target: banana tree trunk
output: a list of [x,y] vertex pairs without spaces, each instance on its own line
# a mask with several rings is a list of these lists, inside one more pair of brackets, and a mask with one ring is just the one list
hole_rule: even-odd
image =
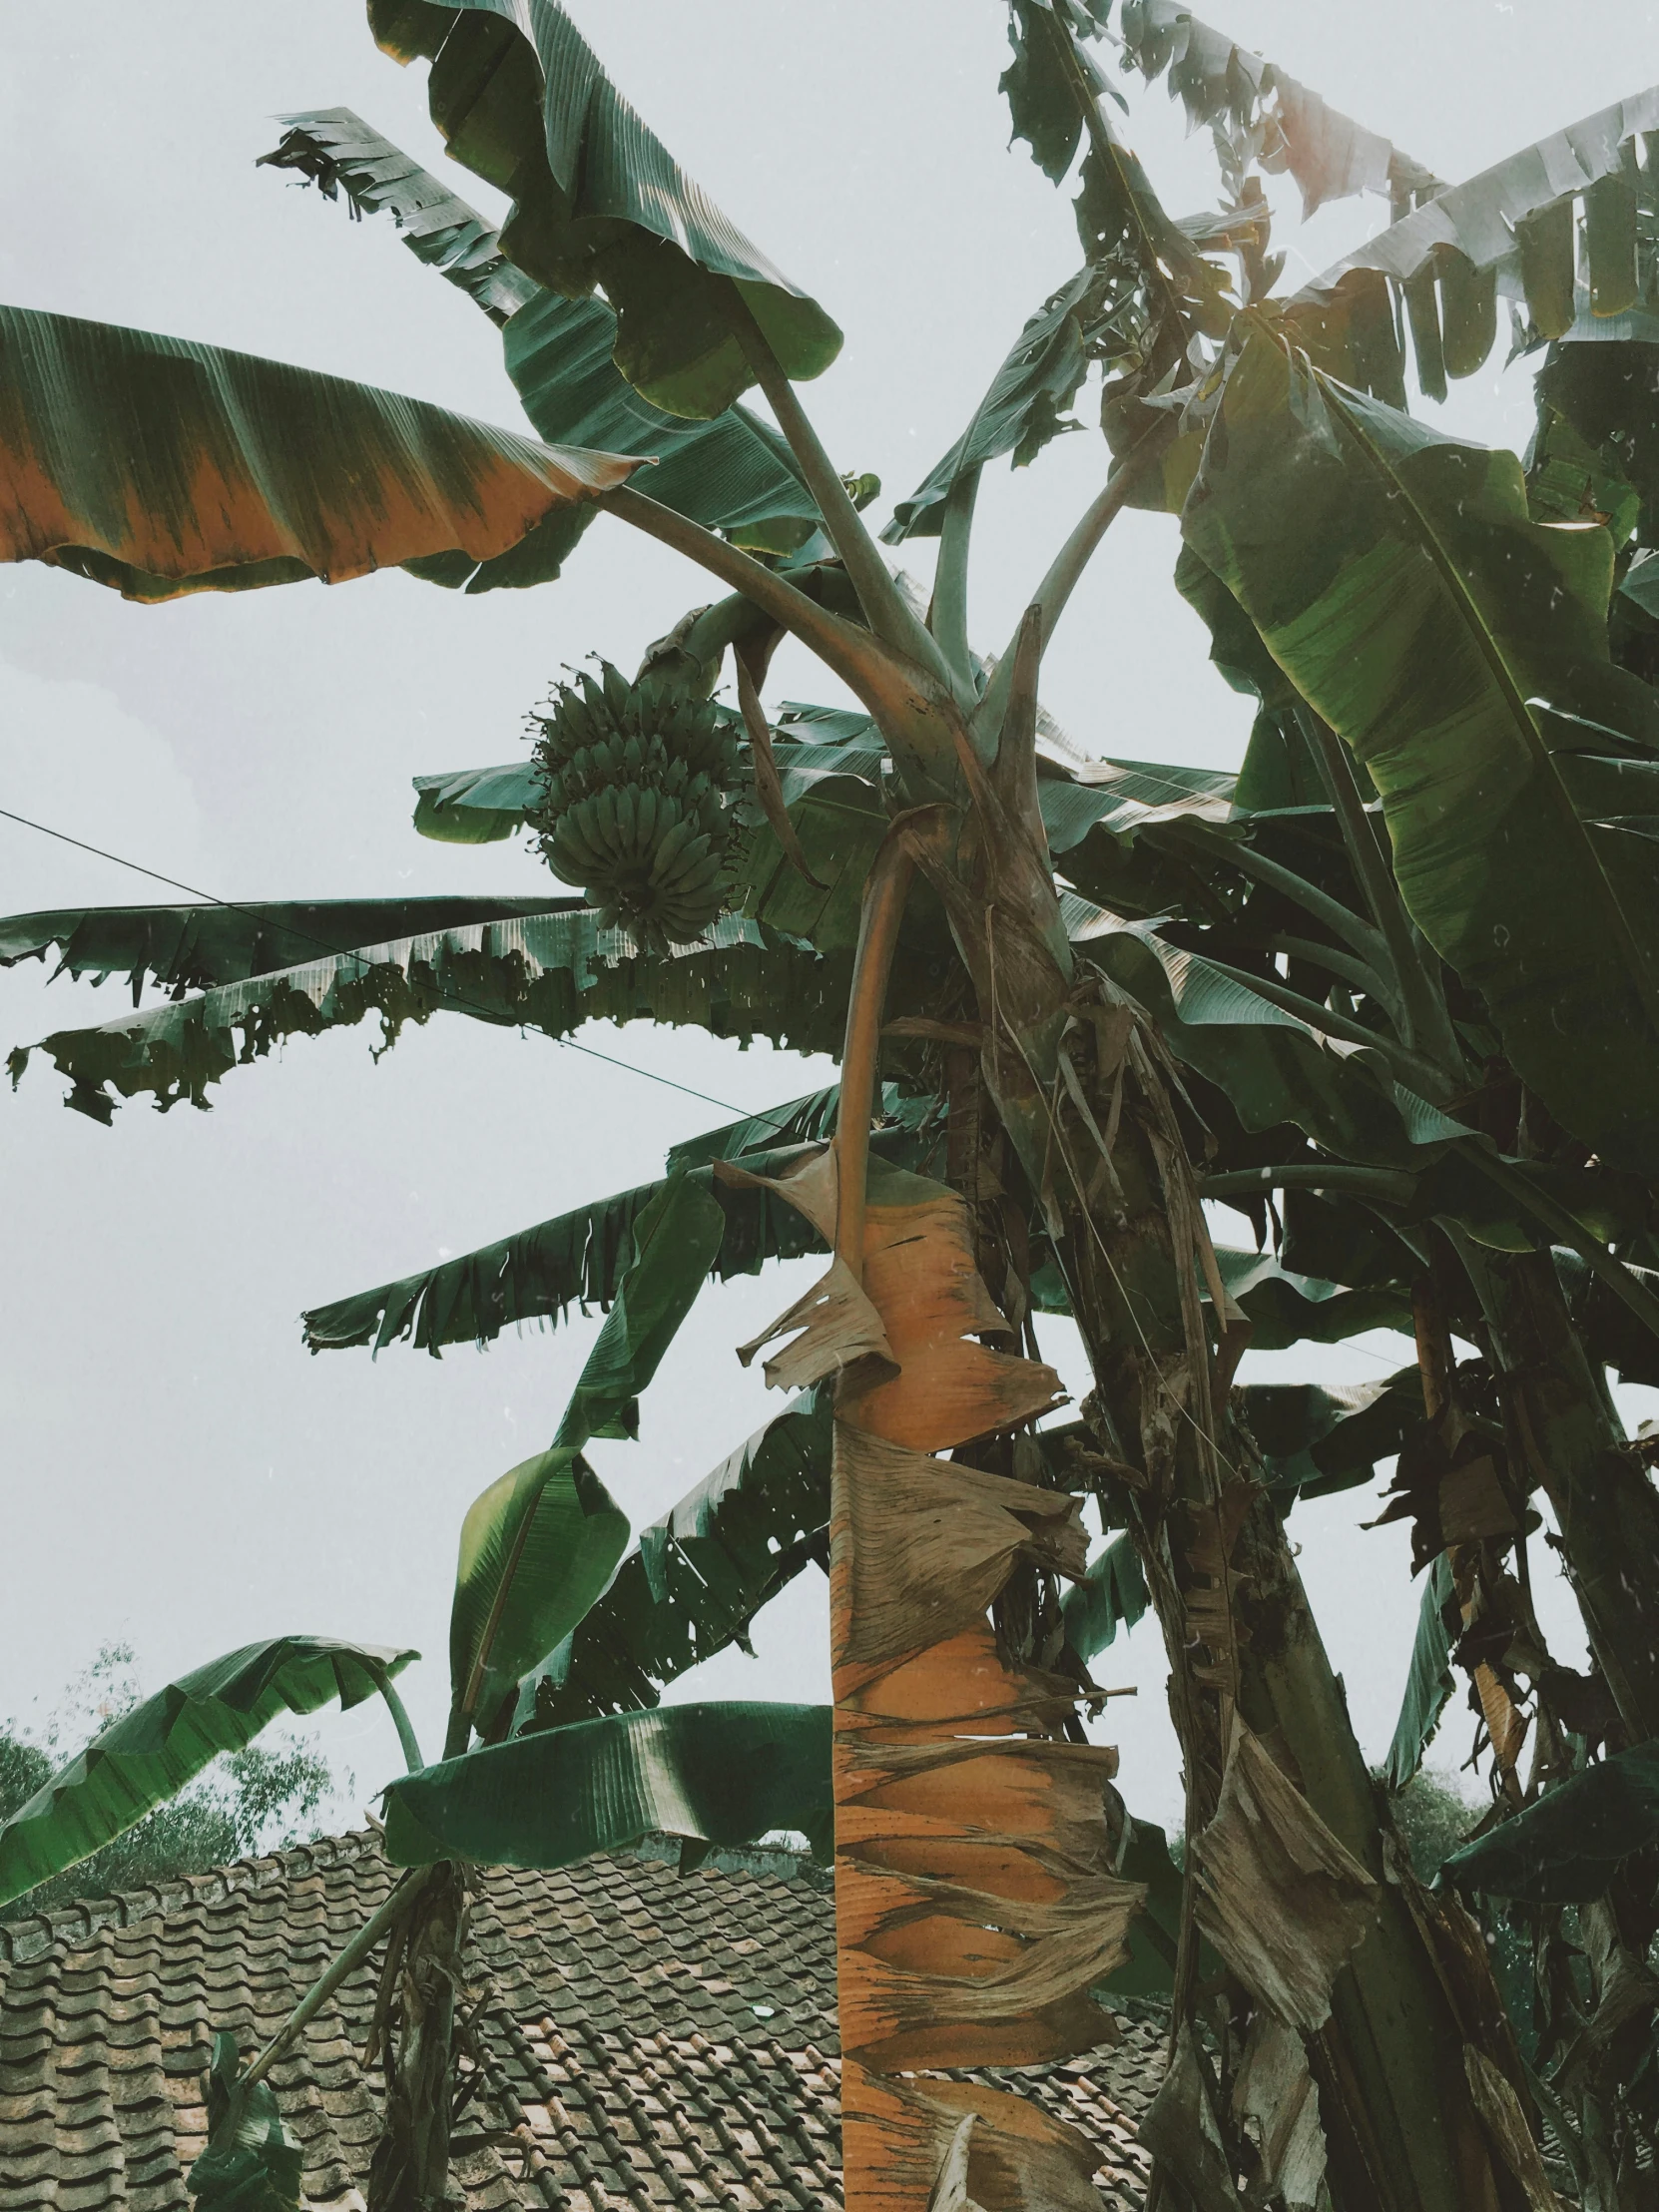
[[[1255,2195],[1313,2205],[1323,2175],[1339,2212],[1506,2212],[1525,2203],[1526,2131],[1520,2070],[1478,1935],[1454,1906],[1440,1906],[1414,1884],[1374,1791],[1277,1514],[1252,1472],[1227,1410],[1228,1380],[1240,1347],[1205,1232],[1175,1078],[1148,1023],[1105,979],[1073,971],[1036,802],[1033,748],[1035,650],[1027,634],[999,754],[988,768],[958,747],[974,805],[969,816],[932,808],[905,819],[911,846],[943,900],[979,1000],[984,1084],[1041,1206],[1094,1375],[1096,1427],[1117,1481],[1131,1493],[1134,1533],[1169,1655],[1171,1707],[1186,1767],[1188,1854],[1170,2074],[1146,2127],[1165,2194],[1207,2208],[1235,2202],[1238,2177],[1254,2167]],[[1201,1934],[1228,1966],[1232,1998],[1204,2005],[1218,2069],[1195,2036]],[[1205,1271],[1223,1336],[1218,1360],[1207,1341],[1198,1288]]]
[[1483,1256],[1472,1270],[1486,1317],[1507,1419],[1528,1479],[1543,1488],[1557,1519],[1568,1573],[1578,1599],[1592,1652],[1632,1743],[1659,1736],[1659,1639],[1652,1614],[1659,1583],[1659,1493],[1629,1446],[1600,1370],[1593,1367],[1574,1328],[1552,1262],[1540,1254]]
[[383,2047],[386,2089],[381,2132],[371,2157],[366,2192],[367,2212],[444,2212],[450,2202],[449,2145],[453,2084],[453,2034],[468,1898],[462,1868],[445,1863],[436,1868],[411,1902],[408,1914],[389,1935],[370,2045]]

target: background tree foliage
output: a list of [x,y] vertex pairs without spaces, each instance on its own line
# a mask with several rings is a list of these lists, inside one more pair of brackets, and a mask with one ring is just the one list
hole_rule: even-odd
[[[352,1776],[338,1777],[325,1758],[303,1743],[281,1750],[253,1745],[228,1756],[195,1784],[76,1865],[0,1907],[0,1918],[17,1919],[75,1899],[97,1899],[311,1839],[320,1809],[353,1786]],[[106,1644],[73,1684],[39,1736],[12,1720],[0,1727],[0,1821],[7,1820],[49,1780],[60,1764],[60,1747],[120,1718],[140,1704],[142,1692],[132,1666],[132,1648],[123,1644]]]

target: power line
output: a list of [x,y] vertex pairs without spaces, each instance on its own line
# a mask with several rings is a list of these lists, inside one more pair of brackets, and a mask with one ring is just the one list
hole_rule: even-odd
[[[1,807],[0,818],[6,819],[223,909],[244,915],[258,923],[265,918],[254,908],[224,898]],[[552,1043],[714,1106],[739,1117],[782,1128],[785,1124],[765,1114],[748,1114],[735,1104],[570,1039],[549,1036]],[[282,924],[288,934],[336,958],[351,957],[355,948],[335,946],[292,924]],[[447,994],[455,1005],[496,1022],[495,1011],[463,997]]]

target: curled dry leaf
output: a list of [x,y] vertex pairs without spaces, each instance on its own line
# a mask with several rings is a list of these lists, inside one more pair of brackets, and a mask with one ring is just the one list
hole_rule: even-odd
[[1300,2035],[1264,2012],[1253,2022],[1232,2096],[1237,2118],[1254,2123],[1262,2157],[1262,2183],[1266,2193],[1282,2198],[1286,2212],[1315,2212],[1321,2200],[1327,2161],[1327,2145],[1320,2117],[1319,2098]]
[[1140,2138],[1165,2170],[1179,2182],[1199,2212],[1242,2212],[1229,2157],[1215,2111],[1207,2064],[1197,2047],[1190,2021],[1181,2022],[1171,2060],[1157,2094],[1141,2123]]
[[853,1665],[892,1660],[953,1635],[983,1615],[1019,1557],[1034,1559],[1077,1581],[1086,1569],[1087,1535],[1076,1498],[938,1459],[844,1425],[837,1438],[839,1470],[850,1512],[864,1538],[849,1566],[851,1609],[842,1657]]
[[1336,1837],[1250,1731],[1237,1721],[1216,1815],[1195,1842],[1198,1925],[1227,1964],[1261,2005],[1287,2026],[1315,2032],[1330,2018],[1332,1988],[1338,1973],[1374,1922],[1380,1898],[1379,1884]]
[[[763,1344],[794,1328],[805,1333],[765,1366],[769,1384],[797,1389],[836,1373],[845,1376],[836,1410],[860,1427],[921,1451],[948,1448],[1030,1419],[1061,1401],[1058,1378],[1047,1366],[988,1350],[969,1333],[1006,1332],[1008,1325],[977,1273],[965,1205],[949,1188],[870,1159],[861,1291],[843,1260],[836,1260],[822,1283],[739,1354],[747,1362]],[[829,1147],[786,1175],[768,1179],[723,1162],[723,1180],[756,1183],[795,1205],[831,1242],[839,1193],[835,1152]],[[854,1365],[873,1356],[887,1361],[896,1375]]]
[[842,2110],[857,2112],[858,2202],[873,2212],[906,2212],[933,2204],[936,2177],[945,2184],[964,2119],[973,2118],[966,2144],[963,2206],[981,2206],[984,2212],[1100,2212],[1100,2199],[1091,2181],[1095,2154],[1082,2136],[1023,2097],[979,2085],[935,2079],[880,2077],[847,2058],[842,2067]]
[[[1058,1739],[1075,1687],[1001,1655],[985,1615],[1022,1557],[1060,1574],[1082,1573],[1086,1547],[1076,1499],[935,1455],[1028,1421],[1057,1399],[1054,1372],[975,1341],[1008,1328],[976,1269],[968,1208],[955,1191],[869,1161],[861,1246],[838,1254],[824,1282],[768,1333],[801,1332],[767,1372],[838,1374],[830,1518],[837,1922],[840,1928],[843,2152],[848,2198],[877,2211],[1096,2212],[1089,2149],[1072,2131],[1020,2099],[976,2085],[899,2078],[915,2069],[1020,2064],[1067,2057],[1110,2038],[1114,2026],[1087,1994],[1127,1956],[1126,1932],[1145,1890],[1114,1875],[1104,1803],[1116,1753]],[[768,1183],[833,1242],[841,1209],[839,1153],[830,1149]],[[851,1146],[847,1174],[864,1171]]]
[[890,1370],[896,1366],[878,1314],[843,1261],[835,1259],[827,1275],[755,1339],[739,1348],[739,1358],[747,1367],[764,1346],[795,1331],[788,1346],[763,1363],[767,1386],[790,1390],[804,1389],[875,1360]]

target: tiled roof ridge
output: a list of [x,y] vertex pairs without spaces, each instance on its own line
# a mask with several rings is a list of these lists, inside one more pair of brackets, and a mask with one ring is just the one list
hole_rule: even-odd
[[274,1853],[238,1860],[204,1872],[171,1876],[105,1897],[70,1902],[12,1922],[0,1921],[0,1963],[19,1963],[36,1957],[59,1941],[73,1944],[88,1941],[104,1927],[129,1927],[150,1918],[166,1918],[193,1903],[217,1903],[237,1892],[257,1893],[301,1876],[353,1863],[379,1851],[377,1832],[367,1827],[338,1836],[323,1836]]
[[[378,1831],[367,1827],[337,1836],[323,1836],[274,1853],[254,1856],[197,1873],[171,1876],[106,1897],[72,1901],[14,1921],[0,1921],[0,1963],[20,1963],[38,1956],[58,1942],[85,1943],[106,1927],[129,1927],[150,1918],[165,1918],[193,1903],[216,1904],[236,1892],[258,1893],[299,1876],[350,1864],[379,1853]],[[829,1886],[828,1870],[821,1873],[806,1854],[773,1846],[708,1853],[708,1872],[803,1876],[816,1886]],[[630,1856],[673,1864],[679,1857],[680,1839],[654,1834],[643,1838]]]

